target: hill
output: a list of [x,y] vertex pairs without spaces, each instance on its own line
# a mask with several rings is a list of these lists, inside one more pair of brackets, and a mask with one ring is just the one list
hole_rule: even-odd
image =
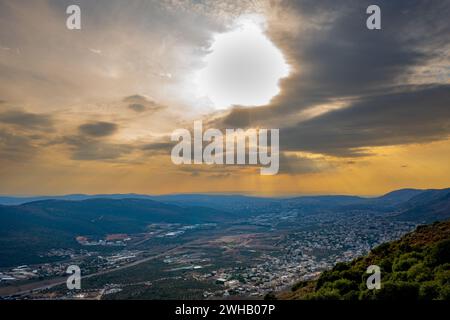
[[0,206],[0,265],[11,265],[18,261],[22,263],[29,263],[35,260],[37,253],[56,247],[65,248],[73,248],[78,246],[75,237],[79,235],[97,236],[102,237],[108,234],[121,233],[137,233],[145,231],[148,225],[154,223],[179,223],[186,224],[209,223],[221,223],[235,220],[236,216],[231,213],[210,208],[198,207],[191,207],[187,208],[145,199],[89,199],[80,201],[52,200],[45,200],[27,203],[17,206]]
[[400,213],[396,215],[396,218],[402,220],[412,220],[416,221],[421,220],[425,222],[430,222],[444,220],[450,218],[450,188],[439,190],[427,190],[420,193],[400,205]]
[[407,201],[416,196],[424,192],[424,190],[416,189],[399,189],[401,190],[396,190],[388,193],[375,199],[376,202],[392,205],[397,205]]
[[[347,263],[339,263],[332,269],[321,274],[318,280],[298,283],[293,287],[291,292],[279,294],[278,298],[283,299],[340,300],[393,300],[397,299],[418,300],[430,300],[435,299],[450,300],[450,221],[444,221],[425,226],[420,226],[413,232],[406,235],[399,240],[383,244],[373,249],[367,256],[359,258]],[[366,286],[367,277],[366,270],[371,265],[378,265],[381,269],[382,288],[378,290],[368,290]]]
[[105,194],[93,195],[77,194],[58,196],[17,197],[7,196],[0,196],[0,205],[11,205],[16,206],[32,202],[51,200],[68,201],[103,200],[117,200],[136,199],[160,202],[185,208],[194,207],[219,208],[224,211],[232,212],[241,216],[258,214],[262,210],[273,211],[286,206],[293,208],[299,208],[305,213],[313,213],[324,210],[336,212],[344,212],[353,210],[385,212],[394,219],[416,221],[420,223],[426,223],[450,218],[450,188],[437,190],[402,189],[393,191],[379,197],[367,198],[355,196],[337,195],[305,196],[286,198],[270,198],[228,194],[183,194],[161,195],[123,194]]
[[47,200],[56,200],[79,201],[91,199],[133,199],[150,200],[167,203],[171,203],[186,206],[204,206],[208,207],[213,206],[223,205],[227,206],[231,204],[264,203],[274,201],[278,201],[279,199],[274,198],[252,197],[252,196],[225,194],[179,194],[157,195],[150,195],[129,193],[131,194],[98,194],[94,195],[80,194],[74,194],[54,196],[34,196],[30,197],[22,196],[0,196],[0,205],[19,205],[32,202]]
[[100,234],[118,232],[141,232],[145,224],[156,223],[183,223],[188,224],[214,222],[224,222],[233,218],[233,214],[226,212],[209,208],[195,207],[184,208],[179,206],[150,200],[134,199],[89,199],[80,201],[46,200],[28,203],[17,206],[0,206],[0,234],[6,233],[12,230],[16,232],[20,230],[29,231],[29,228],[47,226],[45,227],[82,234]]

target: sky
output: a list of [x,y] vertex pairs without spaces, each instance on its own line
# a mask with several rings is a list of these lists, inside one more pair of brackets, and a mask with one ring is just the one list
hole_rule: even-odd
[[[366,29],[366,9],[372,1],[294,1],[272,0],[235,1],[169,0],[58,0],[14,1],[0,0],[0,195],[41,195],[80,193],[131,193],[156,194],[206,192],[263,195],[336,194],[376,195],[402,188],[444,188],[450,186],[450,22],[450,1],[380,1],[382,30]],[[201,120],[209,128],[280,128],[280,171],[276,176],[261,176],[256,166],[195,165],[174,165],[169,157],[174,144],[169,137],[176,128],[192,128],[194,120]],[[81,7],[81,30],[68,30],[66,8],[74,3]]]

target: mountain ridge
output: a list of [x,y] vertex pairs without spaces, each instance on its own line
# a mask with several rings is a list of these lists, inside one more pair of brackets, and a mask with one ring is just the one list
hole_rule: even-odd
[[376,200],[405,201],[410,199],[411,197],[427,191],[445,190],[447,188],[441,189],[422,189],[404,188],[391,191],[380,196],[368,197],[364,197],[356,195],[305,195],[285,197],[278,197],[256,196],[236,194],[232,193],[228,194],[189,193],[183,194],[174,194],[152,195],[132,193],[116,194],[73,194],[49,196],[4,196],[0,195],[0,205],[14,205],[43,200],[48,200],[52,199],[57,200],[80,201],[94,198],[117,199],[126,199],[130,198],[154,200],[164,202],[163,200],[168,201],[182,201],[205,198],[214,199],[236,199],[271,200],[281,201],[282,200],[297,200],[301,199],[305,200],[310,199],[336,199],[338,198],[352,200]]

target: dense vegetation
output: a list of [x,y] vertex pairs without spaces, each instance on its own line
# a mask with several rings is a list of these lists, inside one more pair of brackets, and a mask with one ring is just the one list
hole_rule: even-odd
[[[400,240],[383,244],[373,249],[370,254],[347,263],[339,263],[331,270],[323,272],[317,281],[305,282],[299,282],[292,288],[292,292],[281,294],[278,298],[294,299],[333,300],[337,299],[346,300],[384,300],[405,299],[410,300],[450,300],[450,221],[446,221],[418,227],[417,230],[404,236]],[[381,290],[368,290],[366,284],[366,279],[371,275],[366,273],[367,267],[371,265],[378,265],[381,269]]]

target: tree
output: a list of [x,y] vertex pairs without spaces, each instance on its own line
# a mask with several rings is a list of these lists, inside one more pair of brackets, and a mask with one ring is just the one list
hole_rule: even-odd
[[440,290],[439,286],[437,282],[430,281],[422,284],[421,285],[419,291],[419,299],[424,300],[431,300],[436,299],[439,295],[440,294]]
[[375,298],[378,300],[408,300],[412,301],[418,299],[419,287],[417,284],[405,282],[386,282],[382,284],[382,289],[375,292]]
[[264,300],[277,300],[277,299],[276,295],[272,292],[267,293],[264,297]]

